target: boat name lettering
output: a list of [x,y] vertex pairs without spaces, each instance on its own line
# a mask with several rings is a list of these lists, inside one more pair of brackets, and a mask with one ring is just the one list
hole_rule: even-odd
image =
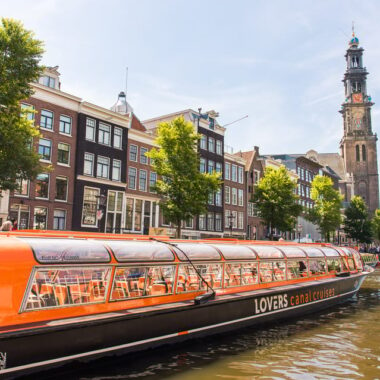
[[253,300],[255,301],[255,314],[265,313],[266,312],[274,310],[282,309],[288,307],[288,295],[286,294],[282,294],[280,295],[268,296]]
[[0,352],[0,370],[2,370],[6,368],[6,364],[7,354],[6,352]]
[[65,254],[60,256],[48,255],[41,255],[40,258],[41,260],[46,261],[62,261],[64,258],[66,261],[75,260],[79,260],[79,255],[71,255]]
[[323,288],[323,289],[312,291],[310,290],[307,292],[302,293],[294,295],[290,297],[290,306],[296,306],[298,305],[316,301],[328,298],[335,296],[335,289],[333,288]]

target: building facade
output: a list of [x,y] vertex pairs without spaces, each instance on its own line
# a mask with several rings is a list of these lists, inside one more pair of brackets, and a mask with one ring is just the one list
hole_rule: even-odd
[[81,99],[60,91],[59,86],[58,72],[54,68],[45,73],[44,78],[50,78],[48,85],[42,84],[33,84],[34,93],[32,97],[22,102],[21,106],[32,111],[28,115],[40,129],[41,137],[33,141],[34,148],[41,156],[40,162],[47,170],[38,175],[35,181],[24,180],[19,183],[19,190],[11,193],[9,199],[9,216],[17,221],[19,229],[41,229],[68,230],[72,228],[72,213],[74,196],[76,145],[78,106]]

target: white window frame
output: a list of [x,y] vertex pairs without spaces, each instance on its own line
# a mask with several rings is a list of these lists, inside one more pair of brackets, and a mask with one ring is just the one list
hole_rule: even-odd
[[[53,230],[59,231],[66,230],[67,216],[67,210],[63,209],[54,209],[53,211]],[[54,228],[55,226],[55,211],[60,211],[64,212],[64,228],[62,229],[56,229]]]
[[[65,176],[59,176],[61,175],[57,176],[56,175],[55,184],[55,198],[54,200],[58,202],[67,202],[69,189],[69,178]],[[58,199],[56,198],[57,190],[57,179],[65,179],[66,181],[66,199]]]
[[[99,122],[98,135],[98,143],[102,145],[111,146],[111,126],[108,124],[101,122]],[[105,142],[105,137],[108,136],[108,142]],[[107,130],[108,128],[108,132]]]
[[230,204],[231,200],[231,193],[230,186],[225,186],[225,204]]
[[244,206],[244,194],[243,189],[238,189],[238,206]]
[[[112,180],[120,182],[121,180],[121,160],[112,159]],[[118,173],[118,176],[115,176],[115,172]],[[116,164],[118,165],[115,165]]]
[[237,170],[237,165],[233,164],[231,166],[231,181],[236,182],[237,182],[237,175],[238,177]]
[[233,205],[237,205],[237,188],[231,188],[231,204]]
[[[129,167],[128,170],[128,189],[135,190],[136,190],[137,182],[137,168],[133,167]],[[130,184],[131,183],[130,180],[130,171],[131,169],[134,170],[135,174],[134,187],[131,187]]]
[[[148,165],[149,164],[149,160],[147,156],[145,156],[145,153],[148,153],[149,151],[149,149],[145,147],[140,147],[140,156],[139,154],[140,160],[140,164]],[[144,154],[141,154],[143,153],[144,151]],[[146,162],[143,162],[144,161]]]
[[[134,144],[130,144],[129,149],[128,155],[129,159],[129,161],[136,162],[138,162],[138,146]],[[131,148],[133,147],[137,148],[136,149],[135,155],[136,153],[136,158],[134,159],[131,158]]]
[[[122,142],[123,132],[122,128],[116,127],[114,127],[114,132],[113,147],[118,149],[122,149]],[[118,144],[119,145],[115,144],[116,139],[116,135],[120,139]],[[119,133],[120,131],[120,135]]]
[[[85,136],[85,140],[95,142],[96,138],[96,120],[91,118],[86,117],[86,127]],[[88,136],[88,130],[92,130],[92,136],[94,137],[90,138]]]
[[[97,178],[109,179],[110,173],[110,157],[100,156],[101,155],[97,156],[97,167],[96,174]],[[104,176],[103,174],[103,170],[105,166],[107,169],[107,176]],[[99,165],[101,165],[101,176],[99,173]],[[101,160],[104,162],[99,162]]]
[[238,167],[238,182],[241,184],[245,183],[244,182],[244,171],[243,167],[239,166]]
[[[71,151],[71,145],[67,143],[62,142],[58,142],[57,147],[57,165],[65,166],[66,167],[70,167]],[[69,147],[68,152],[68,163],[59,162],[58,160],[59,144],[65,145]]]
[[[93,153],[85,152],[84,155],[83,171],[83,175],[85,175],[93,177],[94,175],[94,169],[95,155]],[[85,170],[85,166],[86,161],[89,162],[89,160],[86,160],[86,155],[90,156],[92,157],[91,166],[91,174],[86,173]]]
[[[39,173],[39,175],[47,175],[48,179],[48,186],[47,197],[43,197],[37,196],[35,195],[35,199],[42,199],[47,200],[49,199],[50,191],[50,187],[51,181],[50,174],[46,173]],[[36,193],[36,188],[35,186],[34,194],[37,194]],[[38,176],[38,175],[37,175],[36,180],[37,182]]]
[[[48,131],[54,131],[54,112],[50,110],[46,109],[41,109],[40,114],[40,129]],[[42,117],[46,117],[47,116],[43,115],[43,112],[47,112],[51,114],[51,121],[52,123],[51,128],[45,127],[44,128],[41,124],[41,121]],[[50,118],[49,116],[48,118]]]
[[[41,140],[48,141],[50,144],[50,152],[49,159],[41,158],[40,157],[40,161],[47,162],[49,162],[50,164],[52,157],[52,150],[53,152],[52,144],[53,146],[52,141],[51,139],[47,139],[42,137],[39,138],[38,149],[38,153],[40,156],[39,149]],[[45,147],[47,146],[43,145],[41,146],[45,146]]]
[[[70,136],[72,135],[72,118],[69,116],[64,114],[60,114],[59,123],[59,133],[63,135]],[[61,117],[65,117],[69,119],[70,119],[70,124],[69,122],[70,127],[70,131],[69,133],[63,132],[61,130]],[[67,122],[63,122],[66,127]]]
[[221,155],[223,155],[223,145],[222,140],[216,139],[216,144],[215,142],[216,148],[216,154]]
[[229,162],[225,162],[225,173],[224,173],[226,181],[227,180],[231,180],[231,164]]
[[[146,192],[147,190],[147,171],[145,170],[140,169],[139,172],[139,191],[141,191]],[[141,178],[141,174],[144,174],[145,172],[145,185],[143,189],[141,187],[141,183],[140,183],[142,176]]]

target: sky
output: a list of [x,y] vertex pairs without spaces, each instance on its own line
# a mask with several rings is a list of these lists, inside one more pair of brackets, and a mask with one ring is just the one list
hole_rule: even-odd
[[126,88],[126,67],[128,67],[127,98],[140,120],[192,108],[219,112],[218,124],[224,125],[248,115],[242,120],[226,127],[225,144],[236,150],[249,150],[258,145],[262,154],[305,153],[311,148],[321,152],[338,152],[343,130],[342,115],[338,112],[344,99],[343,78],[346,67],[344,55],[352,32],[352,21],[355,21],[355,32],[364,50],[364,65],[370,73],[367,80],[368,91],[375,103],[372,112],[373,132],[380,132],[380,24],[380,1],[300,0],[132,0],[0,0],[0,16],[21,20],[27,29],[34,31],[37,38],[44,41],[45,51],[42,63],[48,66],[58,65],[61,76],[62,90],[109,109],[116,101],[118,93]]

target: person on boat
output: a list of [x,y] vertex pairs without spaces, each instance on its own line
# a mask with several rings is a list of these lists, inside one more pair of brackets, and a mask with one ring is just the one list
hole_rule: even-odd
[[9,217],[8,217],[6,221],[1,225],[0,230],[1,231],[12,231],[13,227],[13,225]]
[[305,274],[306,272],[307,267],[306,266],[304,262],[305,261],[299,261],[299,271],[301,275]]

